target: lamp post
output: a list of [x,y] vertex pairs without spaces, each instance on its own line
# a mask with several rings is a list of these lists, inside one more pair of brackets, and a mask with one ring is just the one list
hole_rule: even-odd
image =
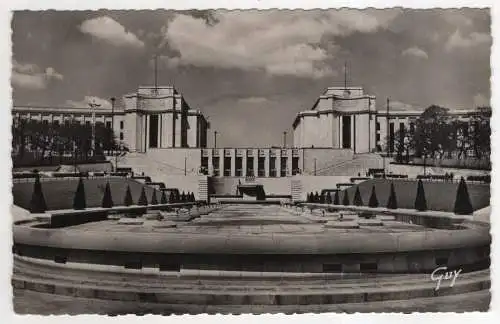
[[111,122],[111,126],[112,152],[115,158],[115,172],[117,168],[117,153],[115,149],[115,141],[114,122],[114,111],[116,98],[115,97],[111,97],[113,98],[110,98],[111,102],[111,115],[112,119]]
[[287,133],[285,130],[283,133],[283,147],[286,148],[286,137]]
[[218,132],[216,131],[214,131],[214,148],[217,148],[217,136]]
[[95,108],[102,106],[99,104],[94,103],[96,102],[90,102],[89,105],[92,111],[92,122],[91,145],[92,155],[95,156],[95,125],[96,121]]

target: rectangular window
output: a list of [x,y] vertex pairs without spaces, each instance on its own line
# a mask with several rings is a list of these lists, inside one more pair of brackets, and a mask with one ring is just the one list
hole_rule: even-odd
[[343,116],[342,119],[342,135],[343,143],[342,147],[345,148],[351,148],[351,116]]
[[201,167],[207,170],[208,170],[208,157],[202,157],[201,163]]
[[264,164],[265,166],[265,158],[263,157],[259,157],[258,160],[258,176],[260,177],[264,177],[265,175],[265,169]]
[[85,125],[88,126],[90,126],[90,121],[85,121]]
[[293,157],[292,160],[292,175],[295,175],[299,173],[299,158],[297,157]]
[[124,127],[124,122],[122,121],[120,121],[120,129],[123,129]]
[[252,157],[247,157],[247,170],[246,172],[247,176],[254,176],[254,158]]
[[225,157],[223,161],[224,161],[224,176],[231,176],[231,157]]
[[414,133],[415,129],[415,124],[416,123],[412,122],[410,124],[410,132],[413,133]]
[[219,176],[220,172],[219,167],[219,157],[212,157],[213,174],[215,176]]
[[277,173],[276,166],[276,157],[270,157],[269,162],[270,177],[276,177]]
[[405,128],[405,125],[402,121],[399,126],[399,128],[400,132],[404,132]]
[[157,148],[158,146],[158,124],[159,118],[158,120],[158,115],[150,115],[149,139],[149,147],[152,148]]
[[124,136],[122,132],[121,131],[119,136],[120,140],[123,140],[124,138]]
[[111,123],[112,122],[108,121],[106,123],[106,128],[110,129],[111,127]]
[[59,126],[60,123],[59,120],[54,120],[54,124],[55,126]]
[[281,157],[280,166],[280,170],[281,174],[280,175],[281,177],[285,177],[287,174],[287,157]]
[[379,131],[380,129],[380,122],[377,122],[376,125],[376,130]]
[[378,132],[376,135],[376,141],[379,142],[380,140],[380,135]]
[[235,164],[235,176],[242,176],[243,172],[242,167],[242,157],[236,157]]

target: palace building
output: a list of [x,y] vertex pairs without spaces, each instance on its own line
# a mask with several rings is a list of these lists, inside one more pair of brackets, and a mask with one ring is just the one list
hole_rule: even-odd
[[[207,134],[210,124],[199,110],[191,109],[183,95],[172,86],[140,86],[136,92],[124,95],[120,107],[115,107],[115,100],[112,101],[112,108],[76,108],[58,107],[14,106],[12,112],[14,118],[37,120],[47,123],[63,123],[70,120],[88,124],[95,122],[104,124],[108,127],[113,127],[116,137],[131,153],[145,154],[148,160],[163,164],[167,173],[183,175],[203,173],[210,176],[229,177],[287,177],[299,174],[313,175],[332,174],[334,166],[353,160],[355,157],[377,152],[394,151],[394,136],[398,130],[413,128],[422,111],[393,111],[385,109],[376,110],[376,96],[364,93],[363,87],[330,87],[316,100],[311,109],[298,113],[293,123],[293,143],[292,147],[207,148]],[[481,111],[477,110],[453,110],[448,113],[466,121]],[[378,167],[380,160],[371,166]]]

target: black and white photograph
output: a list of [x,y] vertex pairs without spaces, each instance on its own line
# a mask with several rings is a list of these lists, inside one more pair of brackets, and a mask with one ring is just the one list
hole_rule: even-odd
[[11,278],[13,312],[22,315],[155,315],[242,314],[489,312],[491,303],[490,256],[492,237],[490,230],[491,139],[491,13],[489,8],[412,9],[399,7],[382,9],[339,8],[304,10],[267,9],[117,10],[14,10],[11,19],[11,124],[12,261]]

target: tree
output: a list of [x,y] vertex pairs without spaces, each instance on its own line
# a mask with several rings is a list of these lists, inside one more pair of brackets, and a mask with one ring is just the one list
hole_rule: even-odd
[[80,177],[74,197],[73,204],[73,208],[76,210],[82,210],[86,208],[86,200],[84,184],[83,179]]
[[467,186],[465,181],[463,177],[462,177],[459,183],[457,190],[454,208],[454,213],[460,215],[471,215],[473,212],[473,208],[470,199]]
[[377,198],[376,193],[375,186],[372,186],[372,190],[368,205],[368,206],[372,208],[376,208],[379,207],[378,199]]
[[356,206],[363,206],[363,203],[359,188],[359,186],[356,186],[356,189],[353,201],[353,204]]
[[391,182],[390,193],[387,204],[387,208],[390,209],[396,209],[398,208],[396,192],[395,191],[394,184],[392,183]]
[[127,185],[127,188],[124,199],[124,205],[126,206],[130,206],[134,204],[133,199],[131,193],[130,187],[131,186]]
[[141,206],[147,206],[148,204],[147,196],[146,195],[145,189],[143,186],[141,192],[138,202],[138,205]]
[[348,190],[347,189],[342,192],[344,192],[342,204],[348,206],[346,205],[350,205],[348,193]]
[[156,190],[153,190],[151,201],[151,205],[157,205],[158,203],[156,194]]
[[427,210],[427,203],[426,201],[424,188],[422,180],[419,180],[417,186],[417,192],[414,205],[416,210],[420,211],[424,211]]
[[31,213],[43,213],[47,210],[47,206],[44,197],[39,175],[37,175],[35,179],[35,181],[31,200],[29,209]]
[[104,208],[111,208],[113,207],[113,203],[110,186],[110,185],[108,181],[106,184],[104,195],[103,197],[101,206]]
[[169,203],[175,203],[177,202],[176,197],[176,196],[173,191],[170,192]]
[[319,203],[320,201],[319,195],[317,191],[316,191],[314,195],[314,203]]
[[325,203],[328,204],[332,204],[332,198],[330,193],[328,192],[326,192],[325,195],[326,195],[325,198]]
[[339,205],[340,203],[339,195],[339,191],[337,190],[336,190],[334,195],[333,204],[335,205]]
[[162,190],[161,200],[161,204],[167,204],[168,202],[166,195],[165,190]]

